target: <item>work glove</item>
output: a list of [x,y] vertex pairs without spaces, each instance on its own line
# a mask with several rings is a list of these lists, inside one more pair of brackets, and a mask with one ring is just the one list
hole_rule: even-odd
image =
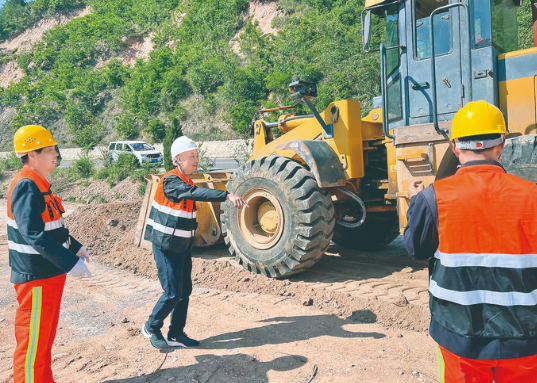
[[81,257],[76,264],[71,270],[70,272],[71,276],[76,277],[82,277],[86,276],[90,278],[92,277],[92,275],[90,271],[82,259]]
[[82,246],[76,254],[78,256],[84,261],[88,263],[89,263],[90,259],[90,256],[86,249]]

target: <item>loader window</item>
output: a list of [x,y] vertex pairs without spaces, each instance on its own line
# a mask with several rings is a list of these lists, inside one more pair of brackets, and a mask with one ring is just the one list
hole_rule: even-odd
[[[398,5],[393,5],[386,8],[386,29],[385,44],[387,48],[393,48],[399,46],[399,40]],[[400,58],[399,49],[387,49],[387,73],[389,77],[399,67],[400,63]]]
[[[449,0],[421,0],[419,1],[415,0],[413,3],[414,16],[413,23],[414,21],[415,51],[415,57],[418,59],[425,59],[430,58],[431,54],[430,31],[430,21],[429,17],[434,10],[449,3]],[[452,34],[451,17],[449,10],[438,14],[434,16],[434,35],[435,57],[446,54],[451,51]]]
[[403,119],[402,118],[402,103],[401,96],[402,98],[401,80],[401,76],[399,73],[387,87],[388,97],[388,121],[389,123]]
[[518,49],[518,40],[517,17],[516,8],[513,0],[491,0],[492,43],[501,53],[513,51]]
[[474,0],[471,4],[471,16],[473,21],[472,26],[472,34],[474,37],[472,43],[472,48],[478,48],[490,46],[491,42],[490,6],[490,0]]

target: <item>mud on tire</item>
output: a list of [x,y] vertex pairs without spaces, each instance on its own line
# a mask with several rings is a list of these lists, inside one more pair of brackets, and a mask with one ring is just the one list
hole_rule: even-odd
[[537,182],[537,135],[523,135],[516,137],[507,139],[502,153],[500,158],[500,162],[507,172],[533,182]]
[[251,207],[241,210],[235,209],[229,201],[222,204],[223,211],[221,219],[225,242],[238,263],[248,270],[271,277],[283,277],[300,272],[310,267],[320,259],[329,245],[332,237],[335,223],[333,207],[330,196],[327,192],[319,188],[312,174],[300,164],[285,157],[271,156],[257,159],[249,162],[240,167],[226,187],[230,192],[246,199]]

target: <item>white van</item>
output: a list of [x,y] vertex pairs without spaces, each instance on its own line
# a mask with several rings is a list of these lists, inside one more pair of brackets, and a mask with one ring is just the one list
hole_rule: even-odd
[[120,153],[129,153],[134,155],[138,160],[141,166],[145,162],[153,163],[162,166],[163,164],[163,156],[161,152],[155,149],[149,144],[143,141],[116,141],[110,143],[106,155],[114,161],[117,160]]

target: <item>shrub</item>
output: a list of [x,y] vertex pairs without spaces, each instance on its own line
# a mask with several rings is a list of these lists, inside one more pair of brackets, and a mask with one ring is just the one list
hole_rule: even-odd
[[155,164],[152,164],[148,162],[144,162],[144,163],[140,170],[135,174],[136,178],[134,178],[140,182],[145,183],[146,183],[145,176],[149,174],[159,174],[159,166]]
[[94,171],[93,168],[95,164],[93,160],[89,158],[87,154],[82,155],[80,157],[73,162],[72,167],[73,169],[79,177],[79,178],[83,178],[87,179],[91,177]]
[[108,178],[110,173],[109,170],[111,168],[104,168],[100,169],[95,173],[94,178],[100,180],[104,180]]
[[122,181],[131,175],[135,175],[140,166],[138,160],[134,155],[127,153],[119,153],[117,161],[114,162],[112,167],[108,169],[108,180],[109,184],[116,184]]
[[93,195],[93,198],[99,202],[100,203],[106,203],[108,202],[102,195],[98,194],[97,195]]
[[164,166],[166,171],[171,171],[174,167],[171,156],[170,150],[174,140],[179,137],[183,136],[181,124],[177,118],[173,118],[171,126],[166,129],[165,137],[163,142],[163,146]]
[[138,134],[134,115],[126,112],[122,114],[117,118],[116,129],[117,134],[122,138],[129,139],[134,137]]
[[0,157],[0,171],[2,172],[22,169],[23,165],[21,159],[17,157],[16,153],[15,152],[11,152],[6,156]]
[[165,138],[166,128],[166,127],[163,122],[159,119],[150,119],[147,128],[143,130],[144,132],[149,134],[152,138],[151,143],[155,142],[160,142]]
[[211,167],[212,169],[216,163],[216,159],[210,158],[206,156],[207,151],[208,150],[203,148],[203,141],[199,146],[199,151],[198,149],[199,157],[198,172],[206,172],[210,171]]
[[140,183],[138,187],[138,194],[143,195],[144,195],[148,186],[148,184],[145,180],[144,182]]

